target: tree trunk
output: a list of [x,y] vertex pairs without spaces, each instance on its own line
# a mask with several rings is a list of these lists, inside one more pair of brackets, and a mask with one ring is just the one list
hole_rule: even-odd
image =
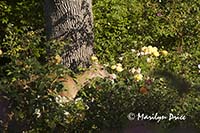
[[78,66],[83,67],[88,67],[90,63],[90,58],[93,53],[93,43],[94,39],[93,28],[92,5],[92,0],[45,0],[45,9],[46,29],[47,38],[48,40],[55,39],[66,40],[70,40],[70,44],[65,46],[65,51],[63,51],[62,58],[62,64],[63,64],[67,67],[73,70],[76,70]]

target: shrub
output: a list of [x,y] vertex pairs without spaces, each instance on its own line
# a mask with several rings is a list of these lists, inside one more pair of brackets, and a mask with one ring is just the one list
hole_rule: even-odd
[[[3,63],[0,69],[1,78],[0,83],[0,93],[1,97],[0,101],[4,112],[1,115],[1,130],[5,130],[9,132],[23,132],[21,131],[40,132],[53,131],[57,126],[70,123],[76,121],[81,121],[75,117],[82,115],[82,111],[85,110],[85,105],[80,101],[72,102],[65,104],[62,97],[59,97],[58,93],[63,90],[62,84],[55,79],[62,77],[66,74],[70,74],[71,72],[58,63],[57,56],[62,51],[64,42],[45,42],[45,38],[42,36],[42,32],[34,31],[30,31],[20,36],[15,30],[15,28],[9,27],[10,33],[5,39],[1,46],[7,49],[7,51],[2,51],[1,58],[6,57],[10,59],[9,62]],[[51,75],[55,75],[55,78],[51,78],[50,74]]]
[[[59,55],[63,50],[63,42],[46,42],[43,30],[38,30],[42,24],[41,17],[41,12],[34,13],[30,12],[29,16],[39,16],[31,19],[24,18],[19,24],[17,19],[20,14],[24,16],[24,12],[31,11],[37,4],[38,10],[42,5],[35,1],[29,2],[15,2],[17,6],[11,5],[11,1],[0,1],[0,9],[2,18],[0,18],[2,24],[1,29],[4,33],[1,37],[0,56],[1,60],[0,75],[0,93],[1,97],[0,102],[6,104],[7,109],[6,116],[7,120],[2,118],[1,125],[2,130],[6,130],[8,124],[8,131],[12,132],[11,127],[16,131],[41,132],[96,132],[114,128],[122,131],[132,122],[126,117],[130,112],[135,113],[142,113],[150,115],[156,113],[167,116],[170,112],[176,115],[181,114],[186,116],[186,121],[170,121],[164,120],[157,123],[157,121],[146,121],[151,124],[158,125],[163,128],[187,127],[200,128],[198,116],[199,116],[199,86],[200,79],[198,78],[200,70],[199,66],[200,62],[199,31],[199,0],[190,1],[182,0],[175,1],[131,0],[122,1],[118,0],[94,0],[95,36],[95,50],[100,62],[105,65],[106,69],[117,77],[111,81],[102,78],[93,80],[84,88],[79,93],[75,100],[70,102],[66,102],[64,97],[58,95],[59,91],[62,91],[63,87],[60,82],[56,82],[56,78],[62,77],[66,74],[75,75],[59,63]],[[55,79],[48,76],[52,74],[56,75]],[[13,13],[20,10],[20,13]]]
[[146,46],[150,45],[160,47],[164,46],[168,50],[176,50],[180,52],[187,50],[195,46],[196,48],[199,44],[199,12],[199,1],[195,0],[192,2],[185,0],[172,1],[168,0],[163,1],[159,2],[160,1],[144,0],[140,1],[136,0],[127,0],[123,1],[117,0],[106,0],[100,1],[96,0],[94,2],[95,36],[96,43],[95,47],[97,52],[100,57],[109,61],[118,58],[120,54],[132,48],[138,48],[142,46]]

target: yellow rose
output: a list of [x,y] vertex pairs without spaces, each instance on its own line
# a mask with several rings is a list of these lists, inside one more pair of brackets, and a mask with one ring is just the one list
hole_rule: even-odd
[[153,47],[151,51],[153,52],[151,53],[157,52],[158,48],[157,50],[157,47]]
[[148,48],[148,52],[151,54],[153,51],[153,47],[151,46],[146,47]]
[[124,71],[123,70],[122,66],[117,66],[116,69],[116,71],[120,72]]
[[152,49],[153,48],[150,44],[148,47],[148,49]]
[[140,49],[145,52],[148,48],[145,46]]
[[134,80],[138,82],[138,81],[142,80],[143,76],[142,74],[137,74],[134,76]]
[[113,69],[116,69],[116,65],[112,65],[111,68],[111,69],[115,70]]
[[158,48],[157,50],[157,47],[148,46],[148,50],[149,54],[151,54],[155,52],[157,52]]
[[149,49],[145,46],[140,49],[144,52],[144,56],[145,55],[149,54]]
[[153,55],[157,57],[159,56],[159,52],[155,51],[157,52],[153,52]]
[[167,54],[169,53],[165,50],[162,50],[160,53],[165,56],[169,55]]
[[62,58],[58,55],[56,55],[55,58],[56,64],[60,64],[62,60]]
[[4,54],[3,53],[1,49],[0,50],[0,55]]
[[93,55],[91,58],[92,61],[98,61],[98,58],[97,57]]

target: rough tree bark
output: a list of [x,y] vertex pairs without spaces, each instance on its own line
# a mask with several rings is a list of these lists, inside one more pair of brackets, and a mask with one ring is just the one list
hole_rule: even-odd
[[46,29],[47,39],[51,40],[52,39],[70,40],[70,44],[65,46],[65,51],[63,51],[62,58],[62,64],[71,69],[74,70],[78,67],[88,67],[90,63],[90,58],[93,53],[93,43],[94,39],[93,28],[92,5],[92,0],[45,0],[45,5],[44,12],[45,10]]

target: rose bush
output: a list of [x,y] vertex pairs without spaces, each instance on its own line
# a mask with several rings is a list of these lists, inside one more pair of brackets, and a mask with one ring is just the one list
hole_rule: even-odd
[[[13,5],[11,1],[0,1],[1,26],[0,29],[1,33],[0,48],[0,104],[7,112],[3,112],[4,116],[0,116],[1,130],[6,130],[10,132],[18,131],[39,132],[94,132],[115,129],[122,131],[132,122],[127,119],[127,116],[130,112],[147,114],[158,113],[162,115],[175,114],[182,114],[186,116],[186,121],[170,121],[164,120],[157,124],[156,121],[147,121],[162,128],[174,128],[179,127],[200,128],[198,115],[200,111],[199,103],[200,99],[199,91],[200,85],[199,70],[200,58],[200,38],[199,33],[200,12],[199,10],[200,4],[199,0],[188,1],[184,0],[171,1],[171,0],[154,1],[150,0],[94,0],[93,4],[95,24],[95,46],[96,56],[91,57],[93,61],[98,61],[106,67],[107,71],[113,74],[113,80],[99,79],[93,80],[79,92],[75,100],[67,103],[66,98],[58,95],[63,88],[62,84],[49,76],[53,74],[58,78],[68,74],[73,77],[74,73],[68,70],[59,64],[61,60],[60,55],[63,50],[63,42],[46,42],[44,35],[42,15],[41,8],[43,4],[38,1],[15,1]],[[33,9],[39,12],[32,12]]]

